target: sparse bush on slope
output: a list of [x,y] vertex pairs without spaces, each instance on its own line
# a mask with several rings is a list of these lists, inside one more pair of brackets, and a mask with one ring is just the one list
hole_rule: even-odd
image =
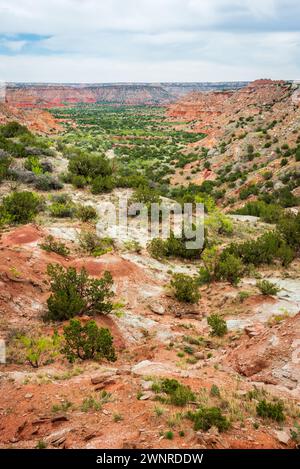
[[86,360],[97,360],[106,359],[109,361],[116,361],[116,356],[113,344],[113,338],[108,328],[101,328],[97,326],[96,322],[92,320],[83,325],[81,325],[80,321],[76,319],[71,319],[68,325],[65,326],[63,335],[65,343],[62,352],[71,363],[77,359]]
[[38,195],[34,193],[25,191],[23,192],[14,192],[4,198],[0,207],[0,224],[6,224],[4,223],[13,224],[24,224],[32,221],[39,212],[42,206],[42,202]]
[[106,271],[101,279],[94,279],[89,276],[83,267],[79,273],[74,267],[65,268],[57,264],[49,264],[47,270],[50,280],[51,294],[47,301],[48,307],[46,318],[51,320],[58,321],[72,318],[77,315],[83,315],[108,314],[112,311],[113,307],[111,300],[114,294],[112,290],[113,280],[110,272]]

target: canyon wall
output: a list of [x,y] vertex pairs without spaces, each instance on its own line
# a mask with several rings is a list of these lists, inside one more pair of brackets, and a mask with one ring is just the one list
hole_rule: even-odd
[[7,103],[17,107],[27,108],[36,107],[53,107],[76,104],[77,103],[102,103],[122,105],[167,105],[176,101],[189,92],[200,91],[222,90],[226,89],[235,90],[247,85],[248,84],[243,82],[197,83],[137,83],[93,84],[37,84],[13,83],[7,84],[5,98]]

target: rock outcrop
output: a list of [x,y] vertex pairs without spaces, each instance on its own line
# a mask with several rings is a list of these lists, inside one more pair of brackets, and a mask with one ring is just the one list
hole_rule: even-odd
[[176,101],[186,94],[193,91],[202,91],[224,89],[238,89],[247,84],[246,82],[227,82],[222,83],[121,83],[83,84],[79,85],[69,84],[9,84],[6,88],[6,102],[15,106],[24,108],[39,107],[54,107],[68,105],[72,105],[78,103],[90,103],[138,105],[166,105]]
[[60,130],[61,127],[54,117],[49,113],[45,111],[38,109],[22,110],[6,104],[0,102],[0,125],[5,124],[10,121],[16,121],[23,125],[27,126],[31,131],[38,133],[46,133],[44,134],[54,133]]
[[297,315],[284,321],[280,324],[271,328],[265,328],[265,331],[256,336],[243,338],[241,344],[232,351],[225,360],[230,362],[239,373],[247,377],[253,381],[263,382],[267,384],[275,384],[283,387],[289,389],[292,395],[299,398],[300,394],[300,312]]

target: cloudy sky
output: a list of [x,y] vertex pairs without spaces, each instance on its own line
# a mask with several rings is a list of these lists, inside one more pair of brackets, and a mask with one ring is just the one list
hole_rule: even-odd
[[89,82],[153,81],[207,81],[250,80],[263,77],[267,78],[300,79],[300,0],[0,0],[0,80],[8,81]]

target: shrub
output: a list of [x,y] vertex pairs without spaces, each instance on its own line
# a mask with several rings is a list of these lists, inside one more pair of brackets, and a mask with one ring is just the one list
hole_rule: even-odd
[[77,188],[84,188],[87,184],[87,180],[84,176],[78,175],[76,175],[71,178],[71,180],[72,184]]
[[91,410],[93,411],[97,411],[101,410],[102,406],[102,404],[101,399],[96,399],[96,398],[92,396],[89,396],[83,400],[81,407],[81,411],[83,412],[87,412]]
[[42,166],[41,166],[39,158],[35,156],[28,156],[24,164],[25,169],[26,169],[33,172],[37,175],[39,175],[43,173]]
[[63,183],[54,177],[48,174],[41,174],[36,177],[34,184],[34,187],[37,189],[42,191],[59,190],[63,188]]
[[78,273],[75,268],[70,267],[66,269],[59,265],[48,264],[47,272],[50,277],[51,295],[47,300],[48,308],[47,319],[54,320],[62,320],[69,319],[77,315],[81,315],[86,314],[91,315],[99,313],[102,314],[108,314],[113,310],[113,305],[110,300],[114,295],[111,289],[113,284],[113,280],[110,273],[106,271],[101,279],[91,279],[84,268]]
[[263,177],[266,181],[272,179],[273,173],[273,172],[268,170],[266,171],[262,174]]
[[228,332],[227,325],[226,321],[221,318],[218,314],[213,314],[207,318],[207,322],[208,324],[211,328],[212,329],[211,334],[214,336],[222,337],[223,336]]
[[111,174],[111,169],[109,161],[103,156],[99,155],[91,155],[82,153],[75,156],[69,161],[69,172],[74,175],[83,176],[89,180],[93,180],[96,176],[107,176]]
[[77,209],[76,214],[79,219],[84,222],[87,222],[91,220],[96,220],[98,215],[96,210],[94,207],[87,205],[88,206],[81,205],[77,207]]
[[250,293],[246,291],[240,291],[239,293],[238,291],[237,301],[240,303],[242,303],[250,297]]
[[267,296],[270,295],[277,295],[277,293],[281,290],[275,284],[267,280],[261,280],[256,283],[256,287],[259,289],[262,294]]
[[52,217],[59,218],[72,218],[75,216],[76,212],[76,206],[73,202],[69,201],[65,202],[61,202],[63,203],[56,202],[50,205],[49,208],[50,213]]
[[134,253],[140,254],[142,250],[143,249],[141,245],[138,241],[134,240],[127,240],[129,241],[125,241],[123,244],[124,249],[130,252],[136,252]]
[[299,204],[299,197],[297,197],[292,193],[290,188],[287,186],[280,189],[276,190],[272,192],[266,192],[264,193],[259,197],[263,200],[268,204],[273,203],[280,205],[282,207],[286,208],[296,206]]
[[220,210],[215,209],[209,216],[206,220],[206,225],[211,228],[217,231],[218,234],[223,235],[229,235],[233,233],[233,224],[229,217],[225,216]]
[[144,204],[145,205],[149,208],[150,208],[151,204],[160,202],[160,197],[158,193],[154,190],[146,186],[139,186],[135,191],[130,201],[131,204],[140,203]]
[[198,289],[198,281],[194,278],[184,274],[178,273],[174,274],[170,284],[174,291],[175,298],[182,302],[191,303],[193,304],[199,302],[200,296]]
[[36,445],[36,449],[38,449],[42,450],[47,448],[47,443],[42,440],[39,440]]
[[220,396],[220,391],[217,385],[213,384],[211,387],[210,392],[210,396],[213,397],[218,397],[218,399],[221,395]]
[[0,207],[0,223],[1,219],[5,222],[16,224],[24,224],[32,221],[41,209],[41,201],[37,194],[30,192],[24,191],[26,192],[14,192],[3,199],[2,203]]
[[241,260],[233,254],[227,253],[226,252],[221,254],[220,260],[216,268],[216,278],[219,280],[229,281],[233,285],[237,285],[243,273],[244,269],[243,265]]
[[[164,393],[168,395],[166,402],[178,406],[182,406],[182,407],[186,405],[190,402],[195,400],[195,396],[190,387],[182,384],[175,379],[166,378],[157,383],[153,384],[153,390],[158,393]],[[162,399],[164,401],[163,397]]]
[[[172,231],[170,236],[167,240],[162,240],[159,238],[155,238],[149,243],[148,248],[149,252],[153,257],[157,259],[161,259],[164,257],[176,257],[186,259],[199,259],[201,254],[205,247],[206,243],[202,246],[198,248],[189,248],[187,243],[193,242],[197,239],[194,237],[188,238],[183,234],[181,238],[176,237]],[[195,227],[192,228],[195,229]]]
[[220,409],[216,407],[206,408],[202,407],[195,412],[188,412],[187,417],[194,422],[194,430],[197,431],[202,430],[207,431],[213,426],[217,427],[220,432],[227,431],[230,427],[230,423],[225,416],[223,416]]
[[99,194],[103,193],[110,192],[115,188],[115,182],[112,176],[98,176],[93,180],[92,184],[91,191],[94,194]]
[[23,335],[17,335],[15,339],[13,340],[11,345],[10,360],[14,362],[22,362],[20,363],[28,362],[32,367],[36,368],[52,363],[55,357],[59,354],[60,338],[56,331],[52,336],[35,335],[31,336]]
[[160,260],[167,256],[168,251],[166,243],[162,239],[158,238],[153,238],[150,242],[147,247],[147,248],[149,252],[152,257],[158,260]]
[[30,134],[29,130],[24,126],[15,121],[12,121],[3,126],[0,127],[0,134],[6,138],[10,138],[17,137],[23,134]]
[[277,229],[280,234],[283,238],[286,243],[293,249],[297,251],[300,249],[300,213],[296,215],[289,213],[280,219],[277,225]]
[[249,185],[249,186],[242,189],[241,190],[239,196],[241,200],[245,200],[246,199],[251,195],[257,195],[258,193],[258,187],[255,185]]
[[261,218],[267,223],[276,223],[282,215],[282,209],[279,205],[275,204],[268,204],[263,201],[252,201],[247,203],[244,207],[236,211],[237,214],[246,215],[256,216]]
[[287,165],[288,163],[288,162],[287,158],[283,158],[280,163],[281,167],[283,167]]
[[215,246],[207,248],[202,252],[201,258],[204,264],[204,267],[201,267],[199,271],[199,283],[202,284],[210,283],[216,279],[216,272],[219,260],[219,255],[216,247]]
[[113,241],[110,237],[100,238],[94,231],[81,231],[79,238],[80,247],[86,252],[90,255],[92,255],[95,257],[100,256],[112,250],[113,245]]
[[53,252],[64,257],[68,256],[70,254],[70,250],[65,246],[65,244],[59,241],[56,241],[52,235],[50,235],[46,237],[45,242],[40,245],[40,247],[44,250],[48,252]]
[[[2,157],[0,153],[0,183],[1,183],[3,179],[7,178],[7,177],[9,174],[9,169],[12,161],[10,157],[6,156]],[[0,151],[1,153],[1,149]]]
[[[292,257],[292,252],[279,231],[271,231],[264,234],[255,240],[251,240],[240,244],[232,244],[223,250],[222,256],[226,256],[230,253],[240,259],[243,263],[247,265],[251,264],[257,266],[264,264],[271,264],[278,258],[284,265],[288,265]],[[292,231],[291,236],[295,235]],[[286,232],[290,232],[288,228]]]
[[106,359],[109,361],[115,361],[116,359],[115,350],[113,346],[113,338],[108,328],[99,328],[94,320],[88,321],[85,325],[81,325],[80,321],[76,319],[71,319],[68,325],[65,326],[63,335],[65,343],[62,352],[71,363],[75,361],[78,358],[82,360],[97,360]]
[[284,408],[283,403],[281,402],[274,403],[269,403],[264,399],[259,401],[256,408],[257,415],[265,419],[269,418],[278,422],[281,422],[285,420],[285,417],[283,412]]

